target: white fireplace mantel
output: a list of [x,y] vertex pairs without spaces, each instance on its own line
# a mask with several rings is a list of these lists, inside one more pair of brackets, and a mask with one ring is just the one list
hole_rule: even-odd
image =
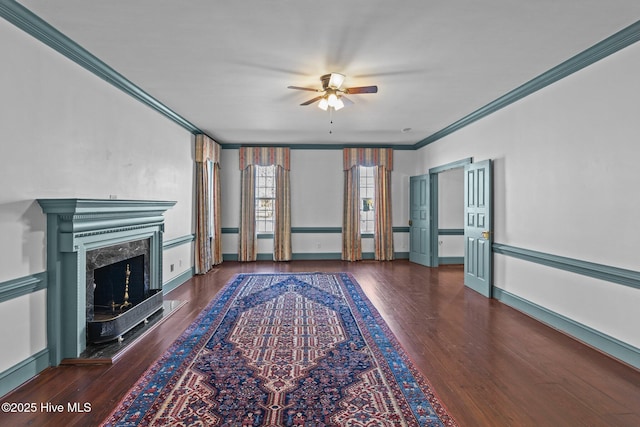
[[135,240],[150,239],[150,286],[154,289],[162,289],[162,236],[164,229],[164,213],[177,202],[171,201],[130,200],[106,199],[37,199],[47,217],[47,267],[48,285],[47,289],[48,345],[51,356],[51,365],[58,365],[64,358],[77,358],[86,347],[86,255],[87,251]]

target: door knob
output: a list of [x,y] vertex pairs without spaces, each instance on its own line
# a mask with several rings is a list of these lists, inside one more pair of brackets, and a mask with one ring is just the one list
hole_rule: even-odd
[[491,232],[489,231],[483,231],[482,233],[482,237],[487,240],[489,240]]
[[408,222],[409,226],[412,226],[412,220],[409,220]]

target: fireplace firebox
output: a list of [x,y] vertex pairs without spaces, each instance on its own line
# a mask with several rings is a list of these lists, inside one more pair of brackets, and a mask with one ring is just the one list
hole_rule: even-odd
[[160,289],[151,289],[149,279],[149,257],[150,239],[142,239],[87,251],[86,256],[86,295],[87,343],[100,343],[117,339],[122,339],[122,335],[163,307]]
[[95,320],[100,321],[112,319],[134,307],[144,300],[148,292],[144,285],[144,254],[98,268],[93,271],[93,316],[86,318],[89,322]]

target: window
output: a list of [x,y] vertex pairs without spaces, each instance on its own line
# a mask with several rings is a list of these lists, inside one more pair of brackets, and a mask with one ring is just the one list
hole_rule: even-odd
[[375,227],[375,211],[374,207],[375,191],[374,167],[359,166],[360,184],[359,182],[360,192],[360,230],[361,234],[374,233]]
[[256,232],[259,234],[268,234],[273,233],[274,229],[275,201],[276,192],[275,183],[275,165],[269,166],[256,166],[255,195],[255,206]]

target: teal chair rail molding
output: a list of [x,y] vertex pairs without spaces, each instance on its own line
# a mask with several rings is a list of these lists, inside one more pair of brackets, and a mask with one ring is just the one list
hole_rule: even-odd
[[[291,227],[291,234],[338,234],[342,233],[342,227]],[[222,234],[239,234],[239,228],[235,227],[225,227],[221,229]],[[392,228],[394,233],[409,233],[409,227],[401,226],[395,226]],[[274,236],[271,234],[265,234],[264,236],[271,236],[269,237],[259,237],[262,235],[258,235],[258,238],[271,238]]]
[[494,253],[500,254],[571,272],[602,280],[640,289],[640,272],[599,264],[551,254],[520,248],[498,243],[493,243],[492,248]]
[[7,281],[0,284],[0,303],[47,288],[47,272],[42,272],[36,274]]
[[[340,252],[310,253],[292,253],[292,260],[310,260],[314,261],[325,260],[341,260],[342,256]],[[256,256],[258,261],[273,261],[273,254],[269,253],[260,253]],[[223,261],[238,261],[238,254],[227,253],[223,255]],[[409,259],[409,252],[395,252],[394,255],[396,260],[405,259]],[[372,252],[366,252],[362,254],[364,260],[371,260],[375,259],[375,254]]]
[[183,245],[183,244],[187,244],[192,242],[195,241],[195,234],[190,234],[188,235],[187,235],[172,239],[164,241],[163,242],[163,249],[168,249]]

